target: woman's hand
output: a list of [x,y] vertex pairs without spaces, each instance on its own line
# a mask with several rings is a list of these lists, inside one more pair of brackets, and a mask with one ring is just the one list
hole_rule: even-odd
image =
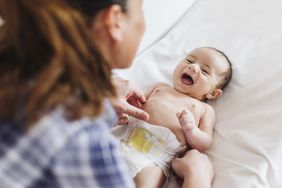
[[122,124],[126,124],[128,121],[128,115],[145,121],[149,119],[149,114],[141,109],[142,105],[146,102],[146,99],[143,93],[140,89],[133,85],[127,80],[126,80],[119,78],[115,78],[114,77],[113,82],[116,88],[118,95],[118,99],[114,101],[112,101],[113,106],[115,109],[119,117],[119,123]]
[[184,157],[174,159],[172,163],[172,167],[176,174],[180,177],[184,179],[184,181],[182,187],[195,188],[209,188],[211,187],[211,183],[214,175],[213,167],[211,162],[206,155],[201,153],[196,150],[189,150],[185,155]]

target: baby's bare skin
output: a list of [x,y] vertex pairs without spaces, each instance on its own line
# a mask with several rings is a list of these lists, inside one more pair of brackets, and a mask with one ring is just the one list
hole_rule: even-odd
[[[157,84],[149,89],[145,94],[146,100],[145,104],[136,103],[136,106],[140,107],[150,115],[148,122],[153,125],[165,127],[171,130],[182,145],[187,145],[191,148],[203,152],[210,148],[212,143],[212,135],[215,122],[215,110],[208,104],[204,101],[218,98],[222,93],[222,89],[217,85],[223,81],[223,78],[230,67],[226,57],[217,51],[211,48],[197,48],[188,54],[175,68],[173,74],[173,85],[172,87],[162,83]],[[138,188],[158,187],[162,187],[165,177],[159,166],[147,166],[140,171],[135,177],[134,179]],[[154,180],[150,178],[154,176]]]
[[147,112],[150,116],[148,123],[168,128],[176,135],[176,137],[181,144],[183,145],[187,144],[183,130],[180,125],[176,114],[184,110],[188,110],[193,114],[195,121],[196,125],[199,125],[199,123],[204,114],[206,107],[207,109],[207,104],[180,92],[177,91],[173,88],[165,84],[161,84],[154,88],[147,98],[147,102],[142,106],[142,109]]

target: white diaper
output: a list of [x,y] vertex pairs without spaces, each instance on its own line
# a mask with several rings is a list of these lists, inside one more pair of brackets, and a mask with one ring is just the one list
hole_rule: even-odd
[[123,154],[127,161],[131,175],[135,177],[137,173],[141,171],[143,168],[151,166],[159,166],[167,177],[169,175],[169,171],[171,164],[172,159],[176,157],[176,153],[181,149],[181,144],[176,138],[176,137],[168,128],[152,125],[146,122],[132,118],[131,118],[128,125],[124,126],[118,126],[112,129],[113,135],[118,138],[121,142],[120,146],[122,154]]

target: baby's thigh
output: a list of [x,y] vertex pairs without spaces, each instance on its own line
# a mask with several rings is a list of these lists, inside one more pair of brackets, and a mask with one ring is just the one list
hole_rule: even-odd
[[137,188],[160,188],[164,185],[166,178],[163,172],[159,166],[149,166],[151,167],[146,167],[139,172],[135,177],[134,180],[136,184]]

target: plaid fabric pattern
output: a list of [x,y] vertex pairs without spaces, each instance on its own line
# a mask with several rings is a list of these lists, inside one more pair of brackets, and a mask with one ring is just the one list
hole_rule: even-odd
[[73,122],[68,122],[63,117],[63,109],[58,109],[44,117],[28,133],[20,129],[21,126],[17,123],[7,122],[0,122],[0,188],[93,188],[97,187],[110,188],[116,187],[125,188],[134,187],[134,183],[128,173],[127,167],[119,151],[117,142],[109,132],[109,128],[112,127],[116,119],[115,113],[109,103],[106,103],[105,113],[100,117],[96,119],[83,118]]

